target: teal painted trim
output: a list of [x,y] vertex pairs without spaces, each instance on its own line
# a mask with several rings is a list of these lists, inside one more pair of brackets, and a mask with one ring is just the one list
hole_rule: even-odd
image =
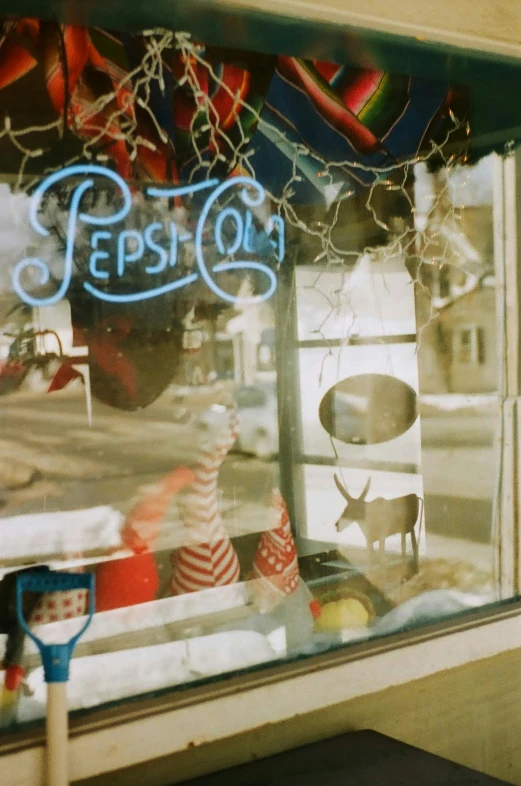
[[393,72],[446,81],[469,88],[472,94],[471,120],[473,132],[472,146],[482,151],[493,148],[501,151],[508,140],[521,138],[521,103],[517,97],[521,95],[521,59],[457,48],[384,33],[248,11],[234,12],[211,0],[72,0],[0,0],[0,15],[27,16],[82,25],[135,31],[159,27],[190,32],[197,38],[211,44],[275,54],[281,53],[308,58],[320,58],[367,68],[372,67]]
[[487,81],[495,81],[499,74],[521,65],[521,59],[428,42],[421,42],[412,37],[398,36],[376,31],[269,14],[246,10],[238,13],[210,0],[97,0],[19,0],[0,0],[0,14],[31,17],[110,29],[140,30],[161,27],[192,32],[196,37],[209,43],[275,54],[283,52],[289,55],[320,58],[367,67],[369,63],[386,70],[428,76],[441,73],[451,80],[467,83],[476,80],[475,69],[485,65],[480,75]]

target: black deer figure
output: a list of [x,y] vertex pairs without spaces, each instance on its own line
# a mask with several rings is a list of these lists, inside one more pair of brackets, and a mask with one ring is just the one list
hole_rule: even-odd
[[401,544],[402,556],[406,556],[406,535],[410,534],[413,552],[415,569],[418,569],[418,544],[415,529],[421,506],[420,525],[423,512],[423,500],[415,494],[410,494],[403,496],[389,499],[377,498],[369,502],[365,501],[372,481],[369,478],[359,498],[352,497],[335,474],[335,484],[347,503],[345,508],[336,524],[337,531],[341,532],[352,523],[356,521],[360,527],[367,542],[368,549],[373,552],[374,543],[378,541],[381,555],[385,549],[385,538],[397,534],[401,534]]

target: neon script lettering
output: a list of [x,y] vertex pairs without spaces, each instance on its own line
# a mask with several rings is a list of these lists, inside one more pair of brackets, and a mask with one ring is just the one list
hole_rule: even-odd
[[[84,288],[94,297],[113,303],[128,303],[152,298],[188,286],[200,277],[215,295],[232,304],[259,303],[271,297],[276,287],[276,275],[270,267],[254,259],[229,259],[242,251],[248,254],[275,253],[279,264],[283,261],[285,252],[284,222],[278,214],[269,218],[263,232],[256,232],[251,209],[263,205],[266,193],[258,182],[248,177],[234,177],[220,184],[217,180],[176,188],[147,187],[148,196],[156,198],[170,198],[193,194],[200,191],[211,191],[201,211],[194,235],[179,228],[172,220],[168,225],[168,249],[160,242],[166,231],[162,222],[152,222],[143,230],[125,229],[115,232],[115,225],[128,217],[132,206],[131,193],[126,183],[117,173],[98,165],[78,165],[66,168],[46,178],[34,192],[30,206],[30,223],[34,231],[42,237],[49,236],[49,230],[40,223],[38,214],[43,200],[49,189],[71,177],[84,176],[83,180],[73,190],[68,213],[63,278],[56,292],[50,297],[36,298],[24,289],[21,278],[28,268],[38,271],[41,286],[49,282],[50,271],[46,262],[34,257],[26,258],[18,262],[12,273],[13,288],[23,302],[36,307],[51,305],[66,296],[72,278],[74,258],[75,241],[80,223],[91,228],[90,241],[89,272],[92,280],[83,282]],[[123,204],[119,210],[107,216],[93,216],[81,211],[81,202],[85,193],[94,186],[93,176],[106,178],[119,188]],[[267,287],[262,294],[249,297],[239,297],[224,290],[216,281],[215,274],[231,270],[258,271],[266,277]],[[153,263],[143,267],[152,285],[144,291],[120,294],[99,288],[99,282],[123,279],[128,266],[141,263],[146,253],[148,264],[154,254]],[[196,265],[195,272],[154,287],[153,276],[176,267],[180,243],[193,242]],[[219,198],[228,196],[235,187],[241,187],[240,198],[245,208],[244,212],[228,206],[215,214]],[[223,260],[209,267],[206,260],[203,239],[213,229],[213,243]],[[108,252],[110,242],[116,249],[116,256]],[[213,210],[213,227],[208,220]]]

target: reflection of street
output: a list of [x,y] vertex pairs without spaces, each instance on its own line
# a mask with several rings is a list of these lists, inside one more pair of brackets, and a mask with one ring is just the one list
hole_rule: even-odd
[[[39,477],[28,488],[0,494],[5,499],[4,516],[33,512],[74,509],[108,504],[125,513],[142,488],[173,468],[194,461],[191,434],[183,426],[172,422],[174,394],[166,393],[156,403],[144,410],[128,413],[95,404],[93,428],[87,426],[82,389],[77,388],[68,392],[48,395],[26,393],[2,398],[0,414],[0,460],[19,461],[39,471]],[[453,413],[440,413],[436,417],[422,418],[422,465],[425,496],[427,532],[485,543],[489,541],[494,480],[493,417],[485,415],[463,417]],[[267,494],[276,480],[277,464],[231,453],[221,469],[222,513],[232,536],[265,528]],[[329,540],[325,531],[321,540]]]
[[[7,458],[21,462],[36,468],[40,474],[30,487],[0,494],[6,503],[2,511],[3,516],[57,510],[69,510],[100,505],[110,505],[124,513],[129,509],[142,489],[175,467],[194,462],[193,436],[188,428],[172,422],[173,394],[167,393],[156,403],[144,410],[128,413],[111,409],[95,401],[93,427],[87,425],[83,392],[79,389],[48,395],[21,394],[2,398],[0,413],[0,459]],[[264,529],[266,525],[266,501],[273,482],[274,465],[232,453],[227,458],[221,470],[222,513],[231,535]],[[4,484],[0,476],[0,492]]]
[[[468,544],[477,544],[487,551],[486,556],[479,547],[480,561],[490,563],[492,556],[491,538],[493,507],[497,462],[494,440],[497,419],[491,407],[478,411],[437,411],[421,416],[422,453],[421,467],[425,505],[425,526],[427,541],[420,539],[421,553],[433,557],[432,543],[437,556],[444,553],[452,558],[471,559]],[[307,511],[307,534],[313,541],[342,543],[364,548],[365,540],[356,523],[341,534],[336,532],[334,525],[346,502],[335,493],[333,478],[334,469],[326,466],[307,466],[305,472]],[[414,485],[417,481],[416,477],[392,473],[393,465],[389,464],[389,471],[375,471],[343,468],[342,472],[344,482],[352,483],[351,493],[359,495],[370,473],[375,487],[369,499],[380,496],[389,499],[411,491],[421,493]],[[399,552],[400,548],[400,537],[386,539],[386,550]],[[392,454],[394,461],[400,463],[401,454],[397,448]]]
[[423,464],[426,516],[428,531],[482,543],[490,542],[492,523],[492,504],[496,477],[497,459],[493,446],[489,443],[480,445],[443,447],[439,446],[426,447],[423,452]]
[[456,412],[442,412],[431,414],[420,415],[422,442],[424,447],[462,448],[472,446],[482,449],[492,446],[497,419],[491,407],[487,411],[463,414]]

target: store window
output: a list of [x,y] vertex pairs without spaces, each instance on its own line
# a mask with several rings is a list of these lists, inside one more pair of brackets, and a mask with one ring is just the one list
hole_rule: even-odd
[[[408,74],[353,55],[312,57],[235,48],[164,30],[130,34],[27,20],[4,20],[0,48],[0,174],[0,650],[3,660],[0,720],[7,729],[44,717],[45,691],[38,651],[22,636],[11,606],[16,572],[37,566],[96,574],[96,615],[74,652],[68,696],[71,710],[83,710],[286,660],[324,652],[430,623],[517,595],[516,584],[505,566],[515,546],[502,535],[510,511],[503,482],[505,430],[504,248],[497,234],[505,199],[498,173],[512,152],[512,117],[496,112],[491,87],[412,66]],[[85,590],[36,596],[26,610],[29,624],[49,640],[74,632],[88,609]]]

